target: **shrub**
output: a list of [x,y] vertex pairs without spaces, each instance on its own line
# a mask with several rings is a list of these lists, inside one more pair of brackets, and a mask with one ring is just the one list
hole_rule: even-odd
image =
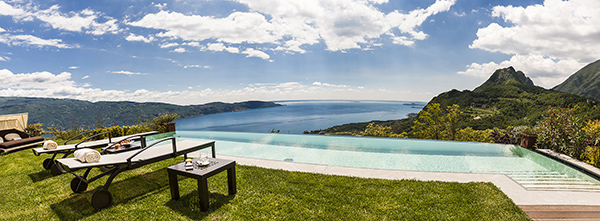
[[579,159],[585,150],[586,139],[587,139],[586,133],[583,129],[584,123],[572,114],[572,110],[564,108],[549,108],[543,120],[539,122],[536,128],[538,135],[537,146],[548,148],[560,153],[566,154]]
[[175,113],[171,114],[167,112],[167,113],[162,114],[159,116],[155,118],[150,122],[150,126],[152,130],[155,130],[160,132],[161,133],[167,132],[167,123],[168,123],[180,117]]
[[600,167],[600,121],[596,119],[597,120],[589,120],[586,125],[583,129],[587,134],[588,138],[587,141],[587,145],[582,156],[584,161],[597,167]]
[[495,128],[491,131],[490,136],[491,140],[495,143],[508,144],[517,144],[518,140],[514,133],[512,133],[512,131],[510,127],[506,129],[507,130]]
[[375,123],[373,122],[366,126],[368,127],[365,130],[359,134],[355,134],[355,136],[363,136],[380,137],[384,137],[403,138],[407,138],[406,133],[398,134],[392,133],[391,131],[391,127],[389,126],[375,125]]
[[41,123],[37,123],[35,124],[28,124],[26,128],[25,127],[25,131],[29,136],[33,137],[37,136],[41,136],[45,133],[42,127],[44,125]]
[[[84,132],[84,130],[80,128],[72,128],[66,131],[61,127],[57,127],[53,124],[52,126],[47,128],[48,133],[47,131],[46,133],[51,135],[52,139],[61,140],[67,140],[83,132]],[[79,139],[83,139],[85,138],[81,138]]]
[[493,142],[491,135],[493,131],[493,130],[489,129],[485,130],[475,130],[470,127],[466,127],[468,128],[461,129],[457,131],[456,135],[455,140],[459,141],[478,142],[485,142],[489,143]]

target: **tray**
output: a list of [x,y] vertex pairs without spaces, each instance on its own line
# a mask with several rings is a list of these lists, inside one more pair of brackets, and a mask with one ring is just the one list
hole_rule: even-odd
[[108,153],[117,153],[129,151],[139,149],[141,148],[141,146],[136,144],[132,144],[128,145],[123,145],[117,150],[112,148],[104,150]]

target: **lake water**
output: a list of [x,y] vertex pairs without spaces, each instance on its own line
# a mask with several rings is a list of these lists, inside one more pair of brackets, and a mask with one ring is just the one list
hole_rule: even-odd
[[197,117],[178,119],[174,121],[178,130],[207,131],[247,132],[266,133],[273,129],[282,131],[280,133],[302,134],[305,131],[324,129],[334,126],[348,123],[365,122],[376,120],[392,120],[406,118],[408,113],[418,113],[424,106],[426,102],[386,101],[274,101],[285,106],[257,109],[243,111],[206,115]]

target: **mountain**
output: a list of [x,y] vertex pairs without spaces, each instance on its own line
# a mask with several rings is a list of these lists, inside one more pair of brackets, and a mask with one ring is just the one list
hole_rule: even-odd
[[540,120],[549,107],[559,107],[566,108],[578,106],[575,114],[584,119],[600,118],[600,110],[595,108],[595,102],[590,103],[586,98],[576,95],[547,89],[534,85],[530,78],[526,77],[524,73],[511,67],[502,69],[497,69],[486,82],[472,91],[465,90],[461,92],[454,90],[440,94],[432,99],[429,103],[439,103],[443,107],[449,106],[453,104],[458,104],[465,115],[463,127],[470,127],[477,129],[504,128],[508,126],[529,125],[533,125]]
[[[589,119],[600,119],[600,108],[597,108],[597,102],[578,95],[551,90],[536,86],[523,72],[517,71],[511,67],[496,70],[487,81],[472,91],[468,90],[459,91],[455,89],[435,96],[429,103],[439,103],[442,108],[455,104],[459,105],[462,112],[459,128],[470,127],[477,130],[497,128],[504,128],[508,126],[531,125],[542,119],[548,107],[573,108],[574,115],[584,120]],[[351,132],[357,133],[364,130],[368,124],[364,122],[335,126],[321,131],[311,131],[311,133],[332,134],[347,134]],[[391,127],[394,133],[411,132],[414,118],[403,119],[381,122],[377,120],[376,124]]]
[[591,98],[596,100],[600,100],[600,60],[594,62],[587,65],[572,75],[566,80],[562,83],[553,88],[553,90],[579,95],[584,97]]
[[523,85],[534,86],[533,82],[530,78],[525,76],[525,74],[521,71],[516,71],[512,66],[510,67],[496,70],[488,80],[474,90],[474,92],[485,92],[488,88],[500,85],[510,85],[519,86]]
[[28,124],[42,123],[44,127],[48,127],[52,125],[65,128],[78,127],[87,127],[94,128],[100,125],[104,126],[125,125],[132,125],[142,121],[150,120],[166,112],[178,114],[182,118],[192,117],[216,113],[240,111],[259,108],[275,107],[280,105],[272,102],[250,101],[235,103],[227,103],[217,102],[200,105],[195,105],[185,106],[162,103],[112,102],[93,102],[69,99],[38,98],[20,97],[0,97],[0,114],[29,113]]

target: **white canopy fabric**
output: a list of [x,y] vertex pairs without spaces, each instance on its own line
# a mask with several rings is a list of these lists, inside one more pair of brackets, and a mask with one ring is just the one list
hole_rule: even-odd
[[27,125],[28,117],[28,113],[19,113],[21,114],[0,115],[0,130],[16,129],[17,130],[22,131],[24,132]]

